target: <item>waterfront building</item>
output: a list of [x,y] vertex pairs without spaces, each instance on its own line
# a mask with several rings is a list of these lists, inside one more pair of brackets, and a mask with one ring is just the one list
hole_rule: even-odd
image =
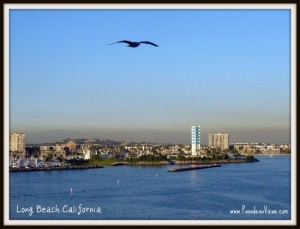
[[219,133],[215,134],[209,134],[209,147],[220,148],[222,150],[230,149],[229,148],[229,136],[228,134],[224,134]]
[[39,147],[41,153],[42,152],[48,152],[52,151],[53,147],[48,145],[42,145]]
[[102,151],[100,155],[101,157],[101,158],[105,159],[112,158],[112,154],[103,152]]
[[62,152],[65,152],[65,147],[67,146],[63,145],[57,144],[55,146],[55,152],[60,152],[58,153]]
[[9,148],[10,152],[19,152],[25,154],[26,148],[26,137],[25,133],[18,133],[14,132],[16,133],[10,133],[9,138]]
[[192,150],[192,155],[195,156],[199,155],[200,153],[200,126],[192,126],[191,129],[191,136],[192,148],[191,146]]
[[[273,153],[278,154],[282,152],[290,152],[290,150],[283,150],[282,145],[273,144],[259,143],[234,143],[234,149],[241,153],[248,154],[260,154],[258,153],[267,154],[271,154]],[[289,145],[284,146],[288,148],[285,149],[289,149]]]
[[76,143],[72,140],[70,141],[66,144],[67,145],[65,146],[69,148],[69,152],[71,152],[71,153],[76,151]]
[[84,157],[85,160],[89,160],[91,156],[91,154],[92,154],[90,149],[86,148],[84,150],[83,148],[83,152],[82,150]]

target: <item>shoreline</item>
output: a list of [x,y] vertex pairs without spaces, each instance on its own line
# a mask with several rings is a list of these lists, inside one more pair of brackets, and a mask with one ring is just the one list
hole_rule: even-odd
[[26,172],[43,171],[47,171],[68,170],[79,170],[88,169],[105,168],[105,166],[142,166],[140,167],[157,166],[178,165],[212,165],[219,164],[240,163],[246,163],[259,162],[259,160],[255,158],[253,160],[249,161],[242,160],[222,161],[202,162],[203,161],[196,162],[198,161],[179,161],[172,163],[164,161],[160,162],[141,162],[137,163],[121,162],[114,163],[110,165],[96,165],[74,166],[56,167],[38,168],[9,168],[9,172]]

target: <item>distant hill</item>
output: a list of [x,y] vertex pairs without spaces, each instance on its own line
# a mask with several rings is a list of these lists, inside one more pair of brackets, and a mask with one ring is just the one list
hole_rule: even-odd
[[73,141],[77,144],[93,144],[107,146],[117,146],[124,145],[128,146],[141,145],[174,145],[172,144],[162,144],[146,142],[129,142],[119,141],[107,139],[89,138],[81,138],[77,139],[70,138],[66,139],[49,143],[37,144],[27,144],[27,146],[42,145],[46,146],[46,145],[65,144],[69,142],[69,141]]
[[89,138],[87,139],[82,138],[78,139],[69,139],[71,138],[59,141],[53,143],[56,144],[64,144],[70,142],[68,141],[73,141],[77,144],[95,144],[109,146],[115,146],[124,144],[124,142],[122,141],[118,141],[106,139]]

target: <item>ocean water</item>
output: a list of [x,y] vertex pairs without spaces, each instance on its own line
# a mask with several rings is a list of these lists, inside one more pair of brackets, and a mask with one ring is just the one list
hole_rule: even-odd
[[290,155],[283,156],[257,156],[260,162],[252,163],[226,164],[219,167],[200,170],[193,170],[175,173],[167,172],[168,169],[175,166],[154,166],[150,167],[132,166],[121,166],[82,170],[48,171],[10,173],[9,202],[9,219],[14,220],[35,220],[39,219],[46,220],[56,219],[85,220],[236,220],[245,219],[249,220],[262,219],[291,219],[291,184]]

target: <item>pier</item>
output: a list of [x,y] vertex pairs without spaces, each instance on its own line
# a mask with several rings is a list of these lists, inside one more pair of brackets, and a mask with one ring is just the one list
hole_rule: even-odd
[[221,167],[221,165],[219,164],[215,164],[213,165],[209,165],[193,166],[189,167],[173,168],[168,170],[168,172],[178,172],[190,170],[202,169],[211,168],[217,167]]

